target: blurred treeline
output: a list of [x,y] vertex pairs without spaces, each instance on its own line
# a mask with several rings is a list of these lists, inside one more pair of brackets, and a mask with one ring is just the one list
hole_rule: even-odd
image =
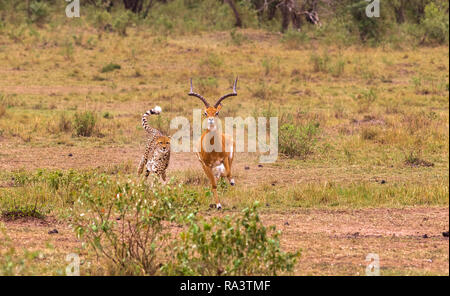
[[244,28],[251,28],[284,33],[303,42],[318,40],[345,45],[360,44],[377,45],[387,43],[395,44],[424,45],[449,44],[449,4],[447,0],[402,0],[380,1],[380,18],[370,18],[366,16],[366,8],[370,3],[364,0],[80,0],[80,18],[67,18],[65,12],[66,6],[70,3],[63,0],[0,0],[0,34],[6,34],[11,30],[16,30],[22,26],[35,26],[54,29],[61,25],[70,24],[76,26],[92,27],[98,30],[126,35],[129,27],[145,27],[157,33],[166,35],[193,34],[201,32],[233,30],[237,27]]

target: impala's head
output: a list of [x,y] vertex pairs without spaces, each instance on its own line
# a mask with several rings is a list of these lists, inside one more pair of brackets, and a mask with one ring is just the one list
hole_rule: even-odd
[[219,114],[220,111],[222,107],[221,103],[224,99],[229,97],[232,96],[237,96],[236,88],[238,79],[237,77],[236,79],[233,86],[233,92],[220,97],[214,105],[210,105],[204,97],[194,92],[193,91],[192,78],[190,81],[190,91],[187,95],[192,96],[199,98],[204,104],[205,105],[204,114],[208,121],[208,129],[210,130],[215,129],[216,123],[215,119]]

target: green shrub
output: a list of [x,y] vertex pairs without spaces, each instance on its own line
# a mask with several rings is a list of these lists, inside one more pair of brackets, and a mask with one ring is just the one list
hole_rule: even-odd
[[157,256],[164,248],[170,238],[170,233],[167,229],[169,223],[182,223],[188,215],[195,216],[195,212],[189,213],[197,204],[197,193],[184,190],[180,187],[170,188],[154,189],[143,184],[135,184],[130,181],[126,183],[113,183],[106,176],[97,180],[97,188],[94,192],[88,185],[83,188],[73,214],[75,232],[87,245],[91,249],[95,251],[100,259],[105,260],[110,269],[110,274],[145,275],[153,275],[158,272],[160,265]]
[[427,43],[440,43],[438,44],[448,43],[449,39],[449,28],[448,1],[439,1],[439,6],[432,2],[428,4],[425,8],[425,16],[422,21],[421,25],[424,31],[424,37],[423,41]]
[[364,43],[368,42],[377,43],[381,41],[389,26],[389,21],[387,18],[386,10],[379,13],[382,15],[379,17],[367,17],[366,13],[366,9],[368,2],[364,0],[360,0],[355,3],[349,4],[348,9],[358,30],[360,39]]
[[48,21],[49,15],[50,15],[49,11],[49,7],[47,3],[38,1],[32,1],[29,7],[30,11],[30,21],[39,25],[41,25]]
[[24,218],[28,218],[43,219],[45,218],[45,214],[42,209],[41,209],[37,207],[37,203],[33,204],[35,205],[26,205],[16,206],[6,209],[1,212],[1,218],[5,220],[14,220]]
[[110,63],[108,64],[101,69],[101,73],[111,72],[112,71],[121,69],[121,66],[118,64],[112,63]]
[[244,209],[240,216],[213,217],[210,221],[202,219],[192,219],[188,230],[180,234],[180,240],[175,242],[173,247],[174,253],[173,260],[163,266],[162,271],[169,275],[187,275],[222,276],[276,275],[282,272],[291,272],[301,252],[287,253],[281,251],[279,243],[280,232],[276,232],[274,227],[267,228],[262,224],[257,211],[257,202],[252,207]]
[[102,10],[97,11],[94,16],[94,25],[97,29],[99,32],[99,34],[103,31],[108,29],[112,27],[111,23],[112,21],[112,17],[110,13],[109,14],[106,10],[100,9]]
[[303,159],[313,152],[316,142],[316,136],[319,131],[319,123],[309,123],[303,126],[299,126],[291,124],[283,124],[280,129],[279,138],[279,144],[280,152],[292,158],[294,157],[298,157]]
[[123,12],[114,18],[113,25],[114,30],[120,35],[122,36],[126,36],[127,34],[126,30],[133,22],[133,14],[131,11],[127,10],[126,12]]
[[76,113],[72,124],[74,134],[77,136],[89,137],[93,135],[97,120],[96,117],[93,112],[89,111],[84,112]]

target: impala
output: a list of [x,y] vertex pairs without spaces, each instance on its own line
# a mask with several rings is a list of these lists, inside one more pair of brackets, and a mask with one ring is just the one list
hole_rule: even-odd
[[217,182],[220,177],[226,177],[231,185],[234,186],[235,182],[232,177],[231,168],[234,157],[235,144],[232,138],[217,130],[216,120],[222,107],[221,102],[225,99],[232,96],[237,96],[236,88],[238,79],[237,77],[233,86],[233,92],[220,97],[214,105],[210,105],[204,97],[193,91],[192,78],[190,81],[190,91],[187,95],[199,98],[205,105],[204,114],[207,119],[207,129],[202,133],[197,156],[205,173],[210,181],[213,194],[216,201],[217,210],[222,208],[217,193]]

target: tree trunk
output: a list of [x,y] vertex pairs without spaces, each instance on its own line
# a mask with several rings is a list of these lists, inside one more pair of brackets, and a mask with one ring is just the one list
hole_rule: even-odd
[[281,32],[283,33],[288,29],[290,20],[289,15],[290,15],[289,10],[285,2],[282,2],[279,7],[282,15],[282,25]]
[[233,11],[236,21],[235,26],[238,27],[242,27],[242,21],[238,11],[234,2],[234,0],[225,0],[225,2],[229,4],[229,5]]
[[399,24],[401,24],[405,22],[405,1],[403,0],[401,0],[398,6],[394,6],[394,9],[396,21]]
[[139,13],[142,11],[143,3],[144,0],[123,0],[124,5],[125,9],[131,10],[131,11],[135,13]]

